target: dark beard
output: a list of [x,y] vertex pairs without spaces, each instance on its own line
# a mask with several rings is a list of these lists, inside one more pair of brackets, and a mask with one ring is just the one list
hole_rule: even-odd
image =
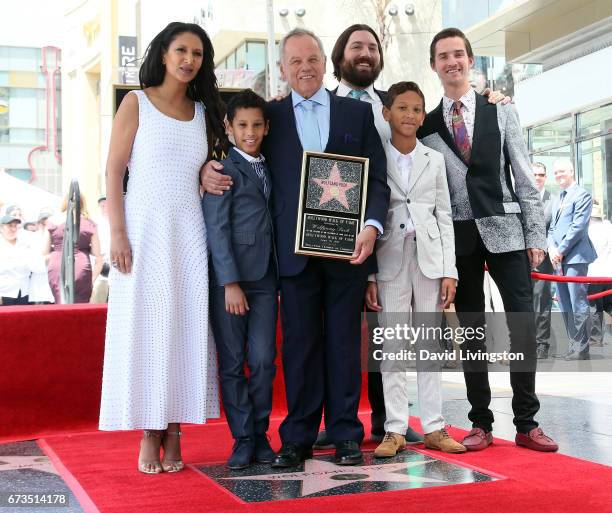
[[[354,61],[350,63],[343,61],[340,66],[341,70],[341,77],[344,81],[361,88],[367,88],[375,82],[381,71],[380,65],[373,67],[368,71],[359,71],[356,67],[362,60],[358,61]],[[372,65],[374,63],[370,60],[368,61],[364,61]]]

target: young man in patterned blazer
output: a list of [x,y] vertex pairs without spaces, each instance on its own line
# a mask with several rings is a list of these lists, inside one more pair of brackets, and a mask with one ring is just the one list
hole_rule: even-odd
[[[530,270],[542,262],[546,245],[543,207],[531,178],[531,167],[516,110],[512,104],[491,105],[470,87],[469,71],[475,61],[468,38],[459,30],[450,28],[440,32],[434,37],[430,47],[430,65],[439,77],[444,89],[444,96],[438,107],[428,114],[418,136],[424,144],[442,153],[445,159],[455,233],[457,266],[459,277],[455,305],[461,324],[465,327],[481,327],[485,324],[483,281],[485,264],[500,290],[506,311],[511,313],[508,319],[512,352],[524,353],[525,359],[519,373],[515,361],[511,362],[510,379],[513,392],[512,403],[517,444],[538,451],[557,451],[557,444],[540,429],[534,418],[540,407],[535,391],[536,345]],[[483,450],[492,443],[493,414],[489,408],[491,397],[486,360],[463,361],[468,400],[472,406],[469,415],[473,428],[462,443],[469,450]],[[485,351],[484,340],[470,340],[461,345],[463,352]]]

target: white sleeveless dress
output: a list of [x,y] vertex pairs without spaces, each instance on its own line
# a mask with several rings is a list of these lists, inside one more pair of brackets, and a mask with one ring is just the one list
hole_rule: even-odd
[[126,275],[111,269],[100,419],[101,430],[165,429],[168,423],[203,423],[208,418],[219,416],[216,356],[208,320],[208,270],[206,232],[199,193],[199,171],[208,155],[204,109],[196,102],[194,118],[190,121],[179,121],[163,114],[152,104],[143,91],[135,91],[139,105],[139,123],[129,163],[129,180],[125,203],[126,228],[133,257],[132,273]]

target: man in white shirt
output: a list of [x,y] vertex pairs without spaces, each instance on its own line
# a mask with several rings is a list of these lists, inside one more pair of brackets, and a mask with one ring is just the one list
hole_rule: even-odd
[[0,221],[0,305],[8,306],[15,305],[27,305],[29,299],[30,279],[32,272],[39,272],[44,269],[44,262],[42,257],[36,258],[30,249],[18,240],[18,236],[21,220],[11,215],[4,215]]
[[[388,122],[384,119],[382,111],[383,103],[387,93],[374,87],[374,83],[378,78],[384,66],[384,59],[380,39],[374,30],[366,24],[355,24],[344,30],[337,40],[331,54],[331,59],[334,70],[333,74],[339,81],[338,87],[333,91],[337,96],[348,97],[367,102],[371,104],[376,128],[383,144],[391,139],[391,132]],[[381,376],[380,372],[371,372],[368,376],[368,397],[372,409],[371,420],[371,439],[379,443],[385,434],[384,424],[386,416]],[[423,437],[409,427],[406,436],[407,443],[422,443]],[[326,432],[322,430],[315,444],[315,448],[326,448],[330,446],[326,436]]]

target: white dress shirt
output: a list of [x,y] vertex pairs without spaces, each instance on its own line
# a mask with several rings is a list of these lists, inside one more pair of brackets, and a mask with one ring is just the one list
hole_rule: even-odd
[[[462,103],[461,111],[468,135],[470,143],[473,143],[473,138],[476,103],[476,92],[470,87],[469,91],[464,94],[460,99]],[[452,124],[452,113],[454,106],[455,100],[454,100],[445,96],[443,98],[443,110],[444,120],[450,134],[454,136]]]
[[29,295],[30,285],[30,277],[33,272],[45,272],[44,260],[41,255],[37,255],[22,242],[18,240],[15,244],[11,244],[2,236],[0,236],[0,297],[18,298],[20,291],[22,296]]
[[250,163],[253,162],[265,162],[265,158],[261,154],[257,157],[254,157],[241,150],[236,146],[234,146],[234,150],[240,154],[245,160]]
[[[418,147],[416,147],[408,154],[402,154],[393,144],[389,144],[390,151],[394,159],[396,165],[402,176],[404,188],[407,192],[413,164],[414,156]],[[404,236],[414,236],[415,232],[414,225],[408,211],[408,218],[404,228]]]
[[[382,101],[374,89],[372,84],[368,88],[364,89],[365,93],[361,96],[360,101],[365,101],[371,104],[375,122],[375,125],[383,144],[384,144],[391,139],[391,132],[389,124],[384,118],[382,113],[383,105]],[[340,82],[336,92],[336,96],[347,97],[353,89],[343,82]]]
[[[317,104],[315,110],[320,132],[321,146],[324,150],[328,142],[330,129],[330,106],[328,93],[324,86],[320,86],[322,87],[309,99]],[[301,143],[302,141],[303,110],[299,106],[304,101],[303,97],[293,90],[291,93],[294,111],[296,126]],[[382,224],[378,221],[374,219],[367,219],[363,226],[373,226],[377,231],[380,236],[384,231]]]

